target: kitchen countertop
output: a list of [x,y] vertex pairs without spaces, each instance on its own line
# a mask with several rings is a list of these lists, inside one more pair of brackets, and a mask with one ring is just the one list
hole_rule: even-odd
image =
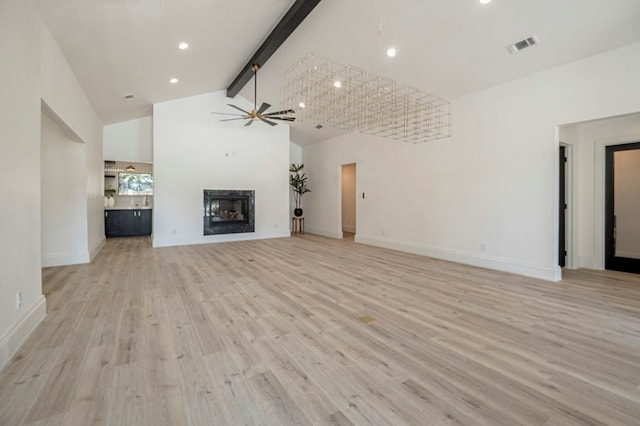
[[111,207],[104,207],[104,210],[143,210],[152,209],[152,206],[115,206]]

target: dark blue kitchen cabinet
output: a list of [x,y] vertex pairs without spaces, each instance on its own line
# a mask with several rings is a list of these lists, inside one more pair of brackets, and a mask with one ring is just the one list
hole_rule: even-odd
[[106,237],[146,236],[151,235],[152,229],[152,209],[125,209],[123,210],[105,210],[105,233]]

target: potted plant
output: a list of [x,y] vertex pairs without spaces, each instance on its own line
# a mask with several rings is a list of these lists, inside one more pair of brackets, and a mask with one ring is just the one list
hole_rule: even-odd
[[304,164],[300,164],[292,163],[289,170],[290,174],[290,185],[292,188],[295,204],[294,214],[296,217],[300,217],[303,215],[303,211],[301,207],[301,201],[302,195],[310,191],[307,186],[307,176],[302,171],[304,167]]

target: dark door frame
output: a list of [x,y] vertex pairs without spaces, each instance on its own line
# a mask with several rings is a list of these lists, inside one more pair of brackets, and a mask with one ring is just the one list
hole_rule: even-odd
[[566,181],[567,175],[566,171],[567,155],[567,147],[560,144],[559,151],[559,221],[558,248],[558,264],[561,268],[566,266],[567,248],[566,234],[567,214],[567,196]]
[[614,205],[615,196],[614,191],[614,179],[615,175],[614,160],[614,152],[640,149],[640,142],[622,144],[606,146],[605,149],[605,269],[636,273],[640,273],[640,259],[634,259],[615,256],[615,243],[616,229]]

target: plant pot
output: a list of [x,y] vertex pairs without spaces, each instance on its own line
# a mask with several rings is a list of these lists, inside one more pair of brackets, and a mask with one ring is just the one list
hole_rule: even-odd
[[295,208],[294,211],[294,216],[297,217],[301,217],[303,215],[303,211],[302,208]]

